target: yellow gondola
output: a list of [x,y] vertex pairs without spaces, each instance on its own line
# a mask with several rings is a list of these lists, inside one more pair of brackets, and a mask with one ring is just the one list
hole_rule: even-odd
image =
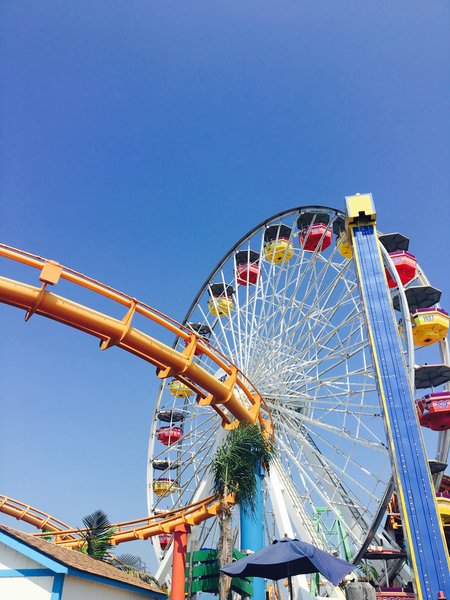
[[232,286],[224,283],[211,283],[208,292],[211,297],[207,304],[210,314],[217,317],[228,316],[234,309],[234,303],[233,298],[234,290]]
[[343,230],[337,238],[336,241],[336,246],[338,251],[340,255],[348,259],[352,258],[352,251],[351,246],[348,240],[345,230]]
[[427,308],[423,309],[419,309],[411,315],[413,341],[416,346],[427,346],[437,342],[445,338],[448,333],[450,317],[446,311],[438,308]]
[[278,239],[269,243],[264,246],[264,253],[267,260],[277,263],[288,262],[292,258],[293,254],[294,246],[293,242],[286,240],[282,239]]
[[294,251],[294,243],[291,241],[292,229],[284,224],[276,224],[268,227],[264,234],[264,254],[267,260],[278,264],[287,262],[292,258]]
[[153,492],[158,496],[162,496],[171,494],[179,490],[179,486],[176,481],[168,478],[162,478],[156,479],[153,483]]
[[207,303],[209,312],[214,316],[222,317],[223,316],[228,316],[234,309],[234,302],[232,298],[225,296],[211,298]]
[[169,385],[169,390],[172,395],[178,398],[186,398],[193,394],[192,389],[188,386],[180,381],[174,379]]

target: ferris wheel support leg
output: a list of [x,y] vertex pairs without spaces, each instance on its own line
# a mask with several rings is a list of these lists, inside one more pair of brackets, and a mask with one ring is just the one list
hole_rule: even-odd
[[175,528],[173,543],[174,548],[173,552],[172,577],[171,600],[185,600],[185,585],[186,559],[188,535],[190,529],[188,525],[180,525]]
[[[254,508],[253,512],[243,506],[240,509],[240,523],[241,537],[240,544],[242,552],[254,552],[260,550],[263,546],[264,542],[263,535],[263,495],[262,484],[264,475],[260,468],[256,476],[257,489]],[[265,600],[265,582],[263,578],[253,578],[253,594],[251,597],[255,600]]]
[[155,577],[160,584],[166,583],[166,579],[169,577],[170,571],[171,562],[173,558],[173,545],[171,544],[164,556],[155,574]]
[[[270,474],[267,478],[268,488],[272,506],[274,511],[274,515],[279,537],[287,536],[294,539],[295,535],[290,519],[287,506],[283,496],[283,485],[280,479],[277,475],[275,471],[271,469]],[[309,592],[309,588],[307,580],[303,574],[292,578],[292,582],[294,590],[294,598],[301,600],[311,600],[312,598]]]

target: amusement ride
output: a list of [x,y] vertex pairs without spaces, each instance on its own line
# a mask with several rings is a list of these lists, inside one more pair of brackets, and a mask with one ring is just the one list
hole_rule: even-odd
[[[434,598],[450,591],[448,556],[436,495],[443,476],[450,445],[450,367],[447,338],[449,315],[439,306],[440,291],[430,284],[402,233],[377,233],[375,211],[370,193],[346,198],[346,212],[322,206],[302,206],[276,214],[254,228],[235,244],[207,277],[180,324],[141,302],[59,264],[0,244],[0,256],[38,270],[40,287],[0,277],[0,301],[25,310],[27,320],[34,314],[45,316],[99,338],[102,351],[115,345],[154,365],[161,382],[151,426],[148,457],[148,517],[114,525],[113,544],[151,537],[159,567],[157,577],[161,581],[169,579],[177,527],[188,527],[191,550],[218,546],[217,498],[211,495],[210,460],[228,432],[241,422],[260,423],[274,441],[277,454],[269,473],[261,473],[260,513],[253,526],[243,510],[236,520],[237,544],[244,551],[255,551],[251,539],[270,541],[287,533],[358,564],[367,559],[374,546],[399,557],[406,549],[417,598]],[[70,547],[82,546],[81,531],[21,502],[1,496],[0,510],[54,535],[54,542]],[[123,319],[118,319],[53,293],[62,281],[80,286],[123,307]],[[402,538],[387,526],[386,513],[394,492],[402,524]],[[404,560],[383,563],[386,579],[405,567]],[[435,447],[431,472],[421,430],[426,430],[427,445]],[[176,337],[171,347],[158,340],[163,329]],[[139,314],[141,323],[148,323],[153,335],[132,326]],[[306,598],[305,580],[298,578],[297,589]],[[441,501],[441,513],[448,511],[446,496]]]

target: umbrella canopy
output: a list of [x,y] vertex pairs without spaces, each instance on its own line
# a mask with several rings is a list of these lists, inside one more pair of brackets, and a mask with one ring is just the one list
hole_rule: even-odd
[[308,543],[295,539],[286,538],[276,541],[270,545],[220,570],[227,575],[232,576],[261,577],[276,580],[297,575],[319,572],[326,578],[335,585],[341,581],[345,575],[349,574],[355,568],[353,564],[331,555]]

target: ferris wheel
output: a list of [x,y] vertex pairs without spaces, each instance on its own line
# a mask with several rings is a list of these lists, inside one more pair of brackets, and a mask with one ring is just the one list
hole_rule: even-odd
[[[349,559],[358,555],[374,535],[391,494],[391,466],[358,281],[345,232],[344,214],[328,207],[305,206],[277,214],[253,229],[233,246],[208,277],[188,310],[184,324],[229,359],[258,391],[273,420],[277,457],[265,482],[265,528],[268,541],[285,533],[288,527],[301,538]],[[162,383],[156,404],[149,443],[148,480],[148,502],[150,515],[197,501],[211,492],[209,466],[212,455],[227,433],[216,412],[196,401],[194,390],[181,381],[168,379]],[[404,323],[412,321],[405,289],[418,286],[426,296],[427,280],[409,253],[398,249],[398,238],[385,236],[384,251],[388,280],[400,319]],[[214,520],[207,520],[193,534],[198,547],[215,547],[218,531]],[[407,368],[414,379],[414,342],[409,328],[400,326]],[[163,561],[172,546],[169,533],[154,541],[158,560]],[[445,461],[449,442],[447,432],[440,433],[437,456]],[[211,371],[210,358],[198,350],[195,361]],[[442,361],[448,363],[448,350],[445,341],[440,342]],[[216,378],[225,380],[229,374],[216,368]],[[174,349],[182,350],[186,342],[177,338]],[[428,307],[436,303],[432,301],[428,292]]]

